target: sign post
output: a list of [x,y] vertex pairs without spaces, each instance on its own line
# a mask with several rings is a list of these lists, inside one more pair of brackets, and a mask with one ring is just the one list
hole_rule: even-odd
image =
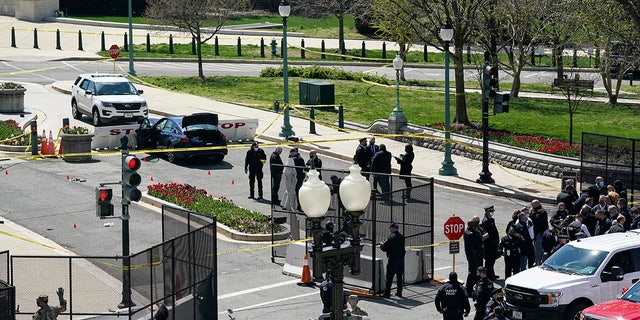
[[465,224],[461,218],[457,216],[453,215],[444,223],[444,234],[450,241],[450,254],[452,254],[452,271],[456,272],[455,271],[455,254],[460,252],[459,244],[459,240],[464,233],[465,228]]
[[113,44],[109,49],[109,56],[113,59],[114,67],[114,73],[116,73],[116,60],[118,57],[120,53],[120,49],[117,44]]

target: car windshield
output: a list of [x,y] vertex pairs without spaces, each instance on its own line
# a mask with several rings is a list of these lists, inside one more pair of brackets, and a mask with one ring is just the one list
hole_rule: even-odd
[[217,130],[217,126],[216,126],[212,124],[191,124],[193,125],[186,126],[184,129],[184,131],[188,131],[205,130]]
[[593,275],[606,257],[609,252],[577,248],[571,245],[566,245],[552,255],[543,263],[542,268],[564,273],[583,275]]
[[137,91],[131,83],[127,82],[114,82],[112,83],[96,83],[96,95],[136,95]]
[[621,299],[633,302],[640,303],[640,286],[638,285],[634,285],[621,296]]

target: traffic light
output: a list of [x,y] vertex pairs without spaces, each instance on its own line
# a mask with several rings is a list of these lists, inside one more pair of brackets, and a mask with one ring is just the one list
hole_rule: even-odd
[[509,112],[509,108],[510,94],[506,93],[499,92],[495,94],[494,101],[494,114],[501,113],[507,113]]
[[275,112],[279,112],[280,106],[280,101],[277,99],[275,99],[273,104],[273,108]]
[[482,91],[483,99],[489,99],[495,97],[495,88],[497,81],[493,78],[497,71],[497,67],[484,66],[483,70],[482,81]]
[[96,216],[101,218],[115,215],[114,214],[114,207],[111,203],[111,198],[112,200],[113,193],[111,188],[98,187],[94,190],[96,190]]
[[135,156],[130,155],[123,158],[122,169],[122,194],[123,200],[121,201],[128,203],[132,201],[136,202],[141,199],[141,191],[136,188],[141,182],[141,176],[137,172],[141,165],[141,161]]

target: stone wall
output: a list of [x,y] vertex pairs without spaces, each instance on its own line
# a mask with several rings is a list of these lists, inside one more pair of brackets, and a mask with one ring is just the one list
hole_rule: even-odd
[[45,20],[43,18],[54,16],[54,12],[59,8],[59,0],[0,0],[1,1],[11,2],[14,7],[12,14],[6,14],[2,12],[3,15],[9,15],[21,20],[36,22]]
[[15,0],[0,0],[0,15],[9,16],[14,16],[15,14]]

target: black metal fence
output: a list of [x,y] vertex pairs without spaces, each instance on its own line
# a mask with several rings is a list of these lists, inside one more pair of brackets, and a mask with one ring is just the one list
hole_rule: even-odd
[[[49,305],[58,305],[55,291],[60,287],[64,288],[67,302],[67,310],[62,319],[72,319],[77,316],[117,315],[124,319],[137,319],[154,314],[159,303],[165,304],[169,309],[173,319],[188,319],[192,318],[183,316],[185,307],[190,309],[187,314],[193,315],[193,319],[208,319],[217,314],[217,255],[216,222],[214,216],[200,221],[207,223],[200,227],[190,224],[184,227],[184,217],[196,217],[188,221],[200,220],[200,216],[188,211],[171,207],[163,207],[163,235],[171,234],[171,238],[158,245],[129,256],[130,266],[125,266],[123,257],[77,256],[10,256],[11,282],[16,291],[15,305],[18,310],[16,314],[34,314],[37,310],[34,300],[41,294],[49,294]],[[127,289],[127,284],[122,282],[123,271],[129,273],[132,306],[124,310],[114,311],[123,300],[122,291]],[[179,301],[188,300],[192,297],[196,297],[191,304],[182,304],[178,309]],[[0,300],[3,300],[3,288],[0,280]],[[14,317],[0,317],[0,319],[14,319]],[[178,227],[177,221],[182,223],[182,227]]]
[[633,202],[635,192],[640,189],[640,140],[636,139],[582,132],[580,183],[594,183],[596,176],[602,176],[607,184],[612,184],[616,180],[621,180],[628,190],[629,203]]
[[[434,217],[434,187],[433,178],[414,176],[408,176],[381,174],[362,172],[368,175],[372,184],[374,177],[387,176],[390,181],[390,191],[386,193],[372,193],[370,203],[365,210],[365,214],[361,217],[362,225],[360,231],[363,236],[363,242],[364,246],[362,254],[370,256],[372,265],[370,270],[377,270],[373,265],[377,257],[377,250],[372,250],[378,242],[387,238],[391,221],[397,223],[400,227],[400,231],[405,237],[405,246],[422,251],[422,270],[419,270],[423,279],[433,278],[434,270],[434,250],[432,245],[434,241],[433,225]],[[340,203],[337,195],[338,186],[330,180],[333,175],[342,178],[349,174],[348,170],[324,168],[321,171],[321,178],[332,190],[331,202],[325,219],[334,222],[336,231],[343,230],[348,220],[348,215]],[[274,218],[278,218],[289,223],[292,215],[297,216],[301,227],[309,232],[310,224],[301,211],[294,211],[272,204],[271,213]],[[272,246],[272,260],[286,257],[286,246]],[[286,184],[283,178],[279,192],[279,197],[284,204]],[[405,185],[405,178],[411,179],[412,184],[410,188]],[[374,271],[370,280],[374,283],[377,276]],[[310,238],[312,233],[308,232],[305,237]],[[347,278],[344,283],[355,285],[349,283]]]

